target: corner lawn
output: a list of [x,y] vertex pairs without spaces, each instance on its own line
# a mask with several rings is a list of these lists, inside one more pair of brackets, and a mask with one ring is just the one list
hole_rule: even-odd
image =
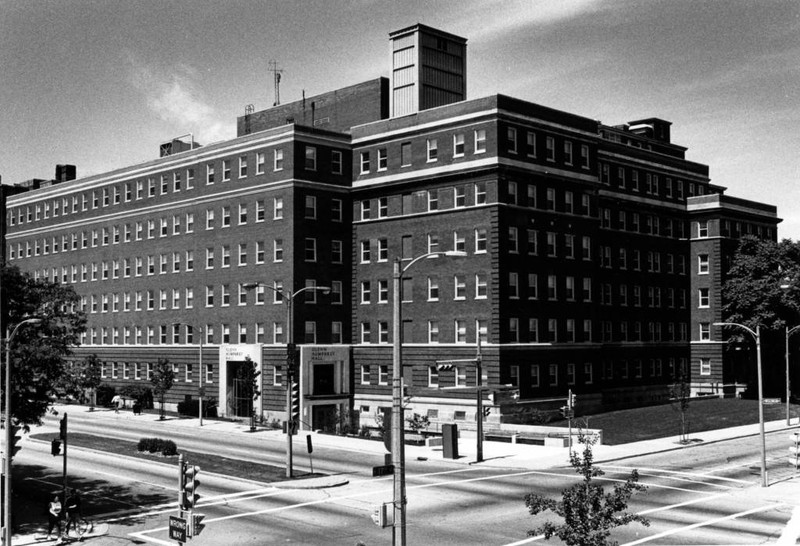
[[[669,436],[676,436],[680,434],[680,412],[676,403],[663,405],[610,412],[596,415],[580,416],[574,421],[581,425],[591,428],[603,430],[603,443],[611,445],[615,445]],[[690,438],[692,434],[705,431],[758,423],[758,400],[713,398],[711,399],[692,399],[687,410],[688,433]],[[764,411],[765,421],[786,419],[786,403],[777,404],[765,404]],[[800,415],[800,406],[791,403],[790,412],[793,423],[797,423]],[[554,426],[567,426],[565,419],[549,423]]]

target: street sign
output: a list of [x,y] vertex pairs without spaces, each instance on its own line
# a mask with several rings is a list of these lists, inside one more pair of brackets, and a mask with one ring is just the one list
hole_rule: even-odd
[[187,519],[175,516],[169,516],[169,538],[181,542],[186,542],[187,534]]
[[394,474],[394,465],[388,464],[389,465],[373,466],[373,477],[383,476],[388,475]]
[[763,400],[763,404],[766,405],[773,405],[782,403],[780,398],[764,398]]

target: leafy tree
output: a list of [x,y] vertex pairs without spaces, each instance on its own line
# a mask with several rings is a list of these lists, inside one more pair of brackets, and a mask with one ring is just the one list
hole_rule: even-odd
[[[258,378],[261,374],[257,366],[250,357],[246,357],[244,363],[234,372],[234,378],[240,381],[242,392],[242,397],[250,399],[254,402],[261,395]],[[256,412],[253,404],[251,405],[251,430],[255,429],[255,420]]]
[[[2,311],[0,318],[0,328],[4,339],[21,322],[30,318],[37,318],[42,321],[37,324],[28,324],[18,329],[11,345],[11,395],[13,419],[24,428],[41,424],[43,415],[52,410],[52,402],[56,396],[66,394],[62,387],[64,378],[71,376],[72,372],[65,359],[79,343],[81,333],[85,331],[86,316],[79,308],[80,298],[71,287],[38,279],[14,266],[0,265],[0,304]],[[2,359],[2,372],[5,376],[5,350]]]
[[62,376],[58,388],[65,394],[73,395],[77,401],[84,402],[89,401],[91,406],[90,411],[94,411],[96,390],[101,384],[102,363],[96,354],[91,354],[79,362],[70,363],[69,368],[69,373]]
[[406,418],[406,423],[407,421],[409,427],[415,434],[419,434],[422,430],[426,430],[430,425],[430,421],[427,415],[422,415],[418,413],[414,413],[411,417]]
[[746,236],[741,239],[723,287],[723,316],[725,321],[739,323],[754,329],[759,326],[763,329],[780,329],[788,323],[796,322],[800,311],[800,243],[787,239],[777,242]]
[[646,487],[638,483],[638,472],[634,469],[624,483],[615,485],[613,492],[608,493],[594,480],[605,473],[594,466],[592,448],[596,440],[581,433],[578,441],[584,445],[582,457],[575,452],[570,454],[570,463],[578,474],[583,475],[583,480],[563,491],[561,502],[532,493],[525,496],[525,503],[532,515],[549,510],[563,518],[563,523],[558,525],[548,521],[536,529],[528,531],[529,536],[544,534],[546,539],[556,536],[569,546],[605,546],[616,543],[609,541],[610,529],[635,522],[649,527],[649,521],[642,516],[626,512],[628,503],[634,493],[646,490]]
[[151,378],[151,383],[153,386],[153,391],[159,400],[160,408],[159,412],[160,420],[165,419],[165,400],[166,394],[173,386],[175,379],[175,374],[171,364],[167,358],[159,358],[156,365],[154,366]]

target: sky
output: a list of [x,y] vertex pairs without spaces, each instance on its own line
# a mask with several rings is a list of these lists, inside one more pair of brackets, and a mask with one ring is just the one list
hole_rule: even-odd
[[5,185],[34,178],[53,179],[56,164],[76,164],[79,178],[158,158],[159,144],[190,132],[202,144],[236,137],[236,120],[250,103],[258,111],[271,107],[276,97],[268,62],[275,59],[282,70],[280,96],[282,104],[382,76],[390,73],[389,33],[419,22],[468,38],[468,99],[501,93],[614,125],[652,116],[672,121],[672,141],[687,148],[688,160],[709,165],[712,183],[726,187],[729,195],[777,205],[780,218],[779,238],[800,239],[800,3],[796,0],[457,0],[124,0],[0,0],[0,175]]

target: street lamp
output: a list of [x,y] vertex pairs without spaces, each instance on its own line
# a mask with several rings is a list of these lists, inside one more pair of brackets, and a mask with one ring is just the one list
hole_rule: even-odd
[[307,286],[292,292],[282,290],[261,282],[255,282],[242,285],[247,291],[260,286],[271,290],[280,296],[286,306],[287,339],[287,378],[286,401],[286,434],[287,438],[286,453],[286,478],[293,478],[292,411],[292,384],[294,380],[294,371],[291,366],[294,361],[295,345],[293,337],[293,300],[301,293],[308,291],[320,291],[326,294],[330,292],[331,288],[327,286]]
[[466,252],[456,251],[438,251],[424,254],[412,259],[403,267],[399,258],[394,259],[393,280],[393,341],[392,418],[391,422],[392,432],[392,461],[394,468],[393,504],[394,508],[393,529],[393,545],[398,546],[406,546],[406,511],[405,478],[404,429],[402,378],[401,305],[401,286],[403,275],[412,265],[425,258],[434,258],[440,256],[466,256]]
[[30,324],[39,324],[43,320],[39,318],[29,318],[18,323],[11,331],[9,326],[6,331],[6,358],[5,381],[5,458],[4,464],[5,486],[3,503],[4,507],[4,531],[3,536],[5,545],[11,545],[11,490],[12,460],[11,448],[12,442],[11,379],[11,361],[10,357],[11,351],[11,344],[18,331],[23,325]]
[[755,331],[747,326],[741,324],[729,322],[715,322],[714,325],[725,327],[729,326],[741,328],[750,334],[754,339],[756,343],[757,365],[758,398],[759,410],[759,426],[761,445],[761,487],[767,487],[766,462],[765,432],[764,427],[763,398],[762,366],[761,353],[761,348],[760,325],[757,325]]
[[199,426],[203,427],[203,400],[204,396],[203,377],[204,375],[203,358],[204,329],[200,327],[195,328],[192,324],[180,322],[175,322],[174,325],[182,325],[199,331],[199,378],[198,389],[199,407],[198,405],[199,413]]

